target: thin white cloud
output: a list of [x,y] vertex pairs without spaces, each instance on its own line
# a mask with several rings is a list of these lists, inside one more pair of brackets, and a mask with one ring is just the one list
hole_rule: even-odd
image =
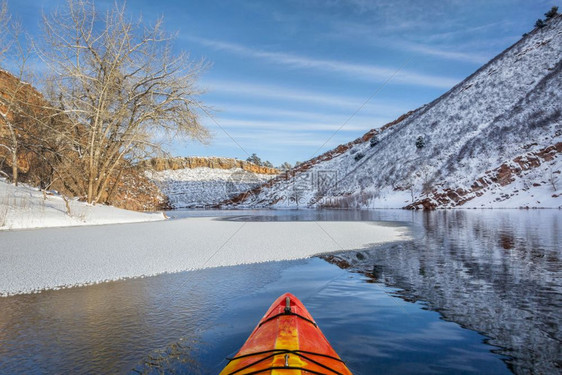
[[[272,99],[275,104],[271,106],[263,105],[240,104],[229,101],[209,102],[211,106],[218,109],[214,117],[221,127],[245,148],[254,148],[258,144],[272,150],[272,146],[318,147],[335,131],[364,103],[367,98],[348,96],[328,95],[321,92],[307,91],[276,85],[265,85],[234,81],[205,81],[207,92],[223,94],[230,98],[234,93],[238,97],[249,98]],[[409,109],[404,102],[399,108],[396,104],[376,102],[376,98],[361,109],[361,113],[353,117],[325,147],[330,147],[347,142],[373,128],[377,128],[392,120]],[[214,134],[213,145],[218,146],[227,146],[233,142],[211,119],[205,121]],[[291,110],[292,103],[304,104],[305,108],[319,108],[318,112],[307,110]],[[328,107],[333,114],[322,113],[322,107]],[[251,119],[243,119],[246,114],[256,116]],[[284,101],[290,104],[282,107]]]
[[[263,51],[236,44],[204,38],[194,37],[186,37],[188,40],[193,41],[211,48],[247,57],[252,57],[267,60],[270,62],[296,68],[300,68],[312,70],[321,70],[327,72],[336,72],[344,74],[360,80],[368,80],[380,82],[384,81],[397,72],[397,68],[390,68],[371,65],[351,63],[333,60],[317,59],[304,56],[278,52],[271,52]],[[392,81],[404,84],[441,88],[450,88],[461,80],[455,78],[422,74],[406,70],[404,70],[395,75]]]
[[248,96],[257,97],[265,97],[294,102],[305,102],[315,104],[331,106],[336,106],[339,108],[356,108],[362,103],[359,98],[337,96],[322,94],[283,87],[257,84],[235,81],[222,81],[211,80],[202,83],[206,86],[208,92],[231,93]]
[[[216,103],[210,102],[209,105],[216,110],[217,116],[222,117],[232,117],[232,115],[240,115],[265,118],[274,118],[293,119],[320,122],[343,122],[353,113],[351,110],[339,111],[335,115],[334,113],[326,114],[322,110],[314,111],[304,111],[288,109],[281,109],[278,107],[272,107],[261,105],[241,105],[229,103]],[[366,107],[362,109],[361,114],[353,119],[370,119],[374,117],[395,117],[405,112],[410,109],[403,106],[398,106],[390,104],[369,103]]]
[[[319,133],[314,133],[302,132],[296,133],[273,131],[266,131],[264,132],[242,132],[233,134],[234,138],[246,148],[253,150],[257,148],[271,150],[275,148],[279,150],[285,150],[289,146],[303,146],[308,148],[320,146],[325,140],[325,137],[319,137]],[[333,147],[350,141],[349,136],[342,134],[331,139],[325,147]],[[213,145],[230,146],[233,144],[229,138],[223,135],[219,135],[213,141]],[[307,157],[311,155],[306,154]],[[283,146],[281,149],[279,146]]]
[[480,39],[475,43],[471,38],[474,34],[488,32],[495,27],[499,27],[506,24],[506,22],[499,22],[477,26],[472,28],[462,28],[440,33],[432,30],[425,32],[421,36],[414,34],[410,36],[410,41],[398,36],[394,33],[381,33],[380,26],[376,29],[381,34],[373,38],[373,26],[339,20],[332,23],[332,30],[324,34],[326,38],[342,41],[355,42],[359,40],[363,43],[382,48],[390,48],[399,51],[438,57],[442,59],[469,62],[477,64],[486,63],[494,54],[494,48],[490,49],[491,45],[505,46],[505,38],[488,38],[484,47]]
[[408,43],[400,43],[401,50],[406,50],[450,60],[454,60],[479,64],[484,64],[490,60],[490,56],[476,53],[469,53],[454,51],[440,49],[420,44]]
[[[355,122],[352,124],[348,124],[342,128],[343,122],[336,121],[326,122],[316,122],[277,120],[256,120],[222,119],[218,118],[217,121],[224,129],[247,129],[270,130],[281,129],[292,132],[298,132],[307,131],[320,132],[335,131],[341,128],[340,131],[345,132],[367,131],[373,128],[382,126],[386,119],[364,119],[360,122]],[[209,121],[208,126],[212,127],[214,123]]]
[[492,42],[498,40],[495,36],[491,35],[495,30],[502,29],[510,25],[514,22],[510,20],[499,20],[497,21],[469,27],[450,27],[443,31],[437,32],[433,31],[424,35],[424,39],[429,42],[449,43],[458,46],[460,41],[462,47],[464,44],[463,40],[475,35],[486,36],[486,43]]
[[[285,102],[297,103],[311,105],[325,106],[334,109],[338,109],[346,111],[350,114],[364,104],[368,97],[344,96],[332,95],[321,92],[301,90],[277,85],[267,85],[236,81],[224,80],[207,80],[202,83],[209,94],[217,93],[220,94],[235,94],[238,96],[273,99]],[[375,97],[362,109],[362,113],[372,113],[377,112],[378,108],[385,107],[387,111],[403,112],[412,109],[407,107],[408,103],[403,103],[399,106],[388,103],[382,103]]]

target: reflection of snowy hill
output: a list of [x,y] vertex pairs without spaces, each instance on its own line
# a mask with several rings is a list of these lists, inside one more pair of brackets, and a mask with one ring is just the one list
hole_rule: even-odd
[[[373,130],[352,144],[343,145],[294,169],[290,175],[258,189],[253,195],[235,200],[239,205],[258,206],[375,207],[409,207],[425,208],[465,206],[478,207],[561,207],[562,200],[562,16],[557,16],[541,29],[536,29],[438,99],[404,116],[383,129]],[[330,184],[323,183],[323,174],[330,174]]]
[[509,361],[516,373],[557,374],[562,364],[562,328],[561,323],[562,299],[562,252],[559,239],[562,234],[562,219],[557,211],[545,210],[525,211],[495,210],[491,211],[444,211],[413,216],[414,221],[423,227],[422,236],[413,241],[377,247],[370,251],[340,253],[335,256],[327,255],[326,259],[343,267],[356,269],[378,282],[401,288],[401,293],[407,300],[424,300],[431,309],[441,312],[445,318],[489,336],[492,344],[502,347],[501,353],[515,358]]

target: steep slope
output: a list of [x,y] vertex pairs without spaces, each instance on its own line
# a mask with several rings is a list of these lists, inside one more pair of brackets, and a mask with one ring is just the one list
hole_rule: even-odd
[[175,209],[180,208],[208,207],[216,205],[223,201],[262,184],[264,182],[280,173],[277,169],[256,165],[252,163],[231,158],[209,157],[184,157],[164,159],[160,158],[148,160],[138,167],[145,169],[145,176],[155,183],[166,196],[171,207]]
[[[227,203],[248,206],[294,207],[298,206],[423,208],[466,207],[562,207],[562,154],[562,35],[562,15],[549,20],[546,27],[534,30],[435,101],[416,110],[377,131],[372,130],[354,142],[339,147],[301,168],[239,196]],[[374,134],[378,138],[368,143]]]
[[[52,112],[45,109],[49,107],[42,94],[29,84],[8,72],[0,69],[0,174],[12,178],[14,174],[24,181],[36,184],[44,177],[48,168],[49,153],[45,151],[39,158],[35,139],[41,135],[42,127],[38,124],[37,118],[52,116]],[[53,147],[57,145],[48,145]]]

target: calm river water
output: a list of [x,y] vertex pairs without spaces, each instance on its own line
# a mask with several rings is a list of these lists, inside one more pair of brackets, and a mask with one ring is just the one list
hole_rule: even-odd
[[562,212],[558,210],[510,210],[413,212],[393,211],[177,211],[170,214],[178,220],[187,216],[224,216],[223,220],[350,220],[407,222],[414,233],[411,241],[297,261],[277,262],[202,270],[24,295],[0,298],[0,373],[155,373],[217,374],[226,363],[225,358],[237,351],[273,300],[288,290],[302,300],[334,347],[355,374],[437,374],[560,373],[562,366]]

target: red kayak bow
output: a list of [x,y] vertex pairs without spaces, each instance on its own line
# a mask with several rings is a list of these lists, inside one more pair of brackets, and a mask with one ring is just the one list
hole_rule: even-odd
[[278,298],[271,306],[242,347],[234,357],[229,359],[229,363],[220,374],[225,375],[276,374],[282,375],[287,374],[295,375],[306,374],[352,374],[329,343],[303,304],[293,294],[287,293]]

